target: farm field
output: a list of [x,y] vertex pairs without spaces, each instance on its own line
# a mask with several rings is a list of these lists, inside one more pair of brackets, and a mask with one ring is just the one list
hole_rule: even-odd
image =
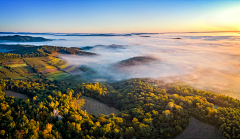
[[69,74],[61,71],[57,71],[59,72],[50,73],[44,76],[46,76],[46,79],[53,80],[60,80],[61,79],[69,76]]
[[21,63],[25,63],[22,59],[18,58],[13,58],[15,59],[2,59],[0,60],[2,64],[10,64]]
[[76,107],[79,109],[86,110],[87,112],[96,116],[99,116],[100,114],[109,115],[112,113],[114,113],[116,116],[119,112],[120,111],[112,107],[107,106],[107,105],[96,100],[89,97],[83,96],[83,97],[77,100],[74,105]]
[[1,75],[0,76],[4,78],[19,79],[27,79],[14,71],[12,71],[6,68],[0,68],[0,71]]
[[53,80],[60,80],[65,78],[73,74],[81,72],[81,70],[76,70],[76,67],[72,67],[72,68],[68,73],[62,69],[70,66],[66,64],[66,61],[60,59],[55,57],[50,56],[48,57],[42,57],[26,58],[20,59],[22,58],[14,59],[5,59],[0,61],[3,65],[0,68],[0,77],[2,78],[21,79],[25,80],[26,79],[35,79],[39,78],[38,73],[42,74],[46,79]]
[[29,97],[27,95],[15,92],[8,90],[6,90],[4,91],[7,97],[12,96],[14,96],[16,98],[25,99],[29,99]]
[[[22,60],[23,59],[17,58],[19,59],[5,59],[0,61],[3,65],[2,67],[1,65],[0,71],[3,71],[0,73],[0,77],[3,78],[22,79],[26,79],[28,78],[30,79],[34,79],[39,78],[38,76],[33,69],[28,66],[27,63]],[[11,75],[13,74],[14,76]],[[8,66],[8,70],[7,68]]]
[[41,57],[34,58],[36,57],[32,58],[24,58],[24,59],[27,63],[33,67],[39,72],[49,69],[55,69],[55,67],[50,65],[43,61],[43,59],[46,59]]
[[222,139],[224,138],[218,129],[215,127],[202,122],[193,117],[192,116],[189,124],[185,130],[179,135],[174,139]]

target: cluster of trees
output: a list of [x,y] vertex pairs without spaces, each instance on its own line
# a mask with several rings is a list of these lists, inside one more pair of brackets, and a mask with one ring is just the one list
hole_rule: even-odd
[[[240,101],[231,97],[224,95],[215,94],[211,92],[207,91],[202,91],[187,87],[180,87],[176,86],[169,89],[169,92],[174,93],[176,93],[171,96],[174,101],[185,109],[188,110],[189,114],[195,117],[204,122],[210,123],[211,124],[219,128],[223,135],[227,138],[240,138],[240,111],[239,107],[240,105]],[[216,109],[214,109],[214,104],[221,106]]]
[[[0,138],[5,138],[9,139],[14,138],[30,138],[34,139],[41,138],[50,138],[54,139],[69,138],[83,138],[89,139],[94,138],[98,138],[107,136],[113,138],[115,137],[118,138],[120,133],[120,129],[117,129],[115,123],[122,124],[123,119],[117,117],[113,114],[109,116],[102,115],[97,118],[92,115],[90,115],[85,111],[75,109],[73,105],[76,99],[74,96],[74,91],[66,87],[71,85],[63,83],[58,83],[56,87],[53,82],[45,81],[27,82],[25,81],[1,80],[1,90],[9,89],[15,91],[25,93],[32,97],[32,99],[23,100],[12,97],[6,97],[4,93],[0,91],[0,133]],[[63,89],[63,93],[59,90],[57,89]],[[57,87],[61,86],[65,86],[61,88]]]
[[79,90],[85,95],[96,99],[121,110],[121,112],[118,116],[123,119],[123,125],[119,125],[123,130],[123,138],[139,138],[143,137],[148,138],[172,138],[182,132],[187,126],[190,120],[190,116],[189,116],[187,111],[180,106],[174,103],[174,100],[169,98],[165,90],[158,88],[154,88],[138,79],[134,79],[126,81],[119,82],[109,85],[105,83],[94,83],[84,84],[79,86]]
[[0,53],[0,59],[6,59],[17,58],[21,58],[21,55],[20,54],[6,53]]
[[24,57],[39,57],[46,56],[48,55],[56,52],[68,54],[72,54],[77,55],[77,54],[82,55],[95,55],[95,54],[90,52],[80,51],[79,48],[69,47],[71,48],[66,47],[50,46],[44,45],[46,46],[36,46],[21,48],[21,51],[17,50],[13,52],[20,54]]
[[[85,139],[97,138],[172,138],[181,133],[187,126],[190,120],[190,115],[198,119],[218,127],[222,133],[227,138],[240,138],[240,117],[239,100],[223,95],[219,95],[209,92],[196,90],[191,88],[181,87],[172,87],[167,91],[158,87],[147,84],[140,79],[133,79],[112,83],[84,83],[64,82],[52,81],[41,79],[29,81],[13,80],[6,80],[0,79],[0,138],[5,138],[9,139],[14,138],[51,138],[55,139],[68,138],[87,138]],[[82,95],[84,95],[98,100],[121,111],[118,115],[101,115],[97,117],[74,107],[74,102]],[[30,98],[25,100],[12,97],[6,97],[2,90],[10,90],[28,95]],[[214,104],[222,106],[214,110]],[[169,92],[174,95],[168,95],[167,92]]]
[[[139,138],[143,137],[148,138],[154,138],[158,137],[163,138],[169,137],[171,138],[183,131],[189,121],[189,117],[186,111],[166,98],[165,97],[163,105],[158,105],[160,111],[149,108],[148,103],[153,102],[153,95],[147,92],[148,88],[152,91],[156,98],[164,97],[165,92],[160,90],[156,92],[147,86],[144,86],[141,91],[147,99],[142,98],[143,100],[134,99],[134,95],[133,96],[126,92],[122,97],[114,88],[107,84],[103,86],[97,83],[95,84],[87,84],[79,85],[74,90],[67,88],[76,85],[62,82],[53,82],[45,80],[37,80],[33,82],[10,80],[0,80],[1,91],[7,89],[27,94],[31,99],[24,100],[11,97],[6,97],[4,93],[0,91],[0,122],[0,138],[54,138],[58,139],[63,138],[130,138],[134,137]],[[104,115],[97,117],[89,114],[85,111],[75,109],[73,105],[77,97],[80,93],[79,90],[82,90],[85,95],[90,94],[90,90],[101,93],[96,98],[102,98],[102,101],[107,100],[110,102],[107,93],[117,95],[116,97],[123,98],[117,102],[125,101],[124,96],[131,98],[136,101],[136,106],[129,106],[130,102],[125,104],[122,106],[118,104],[124,110],[117,116],[113,114],[108,116]],[[140,85],[137,80],[134,85]],[[134,94],[141,90],[140,88],[137,92],[131,92]],[[126,110],[128,106],[131,110]]]
[[240,100],[236,99],[233,98],[226,95],[216,94],[208,91],[204,91],[198,90],[188,87],[183,87],[173,86],[175,87],[171,87],[169,90],[170,93],[175,93],[184,96],[201,96],[205,98],[211,103],[215,104],[222,107],[230,107],[239,108],[240,104]]
[[38,42],[47,41],[51,41],[48,39],[46,39],[42,37],[36,37],[26,36],[15,35],[11,36],[0,36],[0,40],[6,41],[10,41],[25,42]]
[[0,45],[2,47],[9,49],[16,49],[10,52],[13,52],[11,53],[0,53],[0,59],[18,58],[22,58],[39,57],[49,56],[47,55],[57,52],[66,54],[83,55],[97,55],[94,53],[82,51],[79,50],[81,50],[80,48],[72,47],[66,47],[50,46],[44,45],[46,46],[39,46],[21,45]]
[[66,47],[50,46],[42,46],[42,50],[46,51],[44,52],[52,53],[56,52],[69,54],[84,55],[97,55],[94,53],[82,51],[79,51],[82,49],[75,47]]
[[136,65],[144,63],[148,63],[149,62],[157,60],[156,59],[152,57],[148,56],[135,56],[137,57],[128,58],[130,59],[120,61],[117,65],[118,66],[129,66]]

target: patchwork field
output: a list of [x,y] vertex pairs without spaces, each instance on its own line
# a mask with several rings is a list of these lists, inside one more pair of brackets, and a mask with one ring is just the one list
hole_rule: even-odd
[[65,68],[61,69],[64,71],[72,75],[78,75],[84,72],[77,67],[72,65],[70,66],[69,66]]
[[18,79],[24,79],[22,80],[26,79],[26,78],[17,73],[13,70],[12,71],[6,68],[0,68],[0,74],[1,78],[5,78]]
[[179,135],[174,139],[222,139],[224,138],[218,129],[215,127],[202,122],[193,117],[191,117],[191,120],[189,124],[185,130]]
[[[44,60],[46,62],[50,65],[52,65],[56,67],[62,67],[60,66],[65,65],[67,62],[66,61],[56,57],[49,56],[48,59]],[[61,69],[63,68],[59,68]]]
[[6,65],[12,68],[17,67],[24,67],[28,65],[25,63],[21,63],[23,64],[19,63],[17,64],[12,64]]
[[100,102],[94,99],[87,97],[83,96],[83,97],[77,100],[75,104],[75,108],[76,107],[80,109],[88,111],[87,112],[96,116],[99,116],[101,114],[108,115],[112,113],[116,114],[116,116],[119,112],[120,111],[112,107],[107,106],[107,105]]
[[8,64],[21,63],[25,63],[22,59],[18,58],[13,58],[15,59],[1,59],[1,63],[4,64]]
[[28,64],[35,68],[38,72],[41,72],[48,69],[55,69],[55,67],[50,65],[43,61],[43,59],[47,59],[46,58],[36,57],[38,58],[33,57],[35,58],[24,58],[24,59],[27,63]]
[[6,90],[4,91],[7,97],[12,96],[14,96],[16,98],[25,99],[29,99],[29,97],[27,95],[15,92],[8,90]]

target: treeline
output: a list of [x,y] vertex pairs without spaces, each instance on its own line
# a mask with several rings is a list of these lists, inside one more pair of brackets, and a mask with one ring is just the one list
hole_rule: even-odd
[[21,55],[20,54],[6,53],[0,53],[0,59],[6,59],[17,58],[21,58]]
[[222,107],[230,107],[239,108],[240,104],[240,100],[232,98],[232,97],[225,95],[216,94],[208,91],[204,91],[198,90],[188,87],[182,87],[174,86],[176,87],[171,87],[169,90],[170,93],[173,93],[178,94],[184,96],[201,96],[207,99],[207,101],[208,101]]
[[[94,53],[82,51],[79,51],[82,49],[75,47],[66,47],[50,46],[44,45],[46,46],[31,46],[25,45],[27,46],[21,45],[9,45],[9,49],[16,49],[10,52],[12,53],[0,53],[0,59],[18,58],[21,58],[40,57],[48,56],[50,54],[56,53],[56,52],[65,54],[82,55],[97,55]],[[8,45],[0,45],[2,47],[4,47],[8,49]]]
[[50,41],[50,39],[46,39],[42,37],[36,37],[26,36],[15,35],[11,36],[0,36],[0,40],[6,41],[10,41],[23,42],[39,42],[46,41]]
[[[202,121],[205,122],[209,123],[219,128],[225,138],[240,138],[240,113],[239,104],[240,106],[239,100],[233,98],[225,95],[220,95],[207,91],[202,91],[190,88],[175,86],[177,87],[174,87],[170,88],[169,92],[174,93],[171,97],[174,99],[177,104],[181,105],[184,109],[188,110],[189,114],[190,114]],[[200,98],[193,101],[191,101],[195,103],[195,108],[188,105],[193,98]],[[215,110],[212,103],[222,106],[216,109]]]

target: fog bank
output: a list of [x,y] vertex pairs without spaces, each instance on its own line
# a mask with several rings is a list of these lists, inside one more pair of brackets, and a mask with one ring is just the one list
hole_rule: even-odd
[[[240,99],[240,46],[240,37],[238,33],[223,34],[217,33],[213,34],[209,33],[192,33],[187,34],[169,34],[149,35],[152,37],[128,37],[124,38],[120,37],[118,41],[116,37],[114,42],[120,42],[114,45],[123,45],[120,47],[112,48],[100,46],[97,46],[87,51],[93,52],[99,55],[91,57],[87,56],[79,56],[61,55],[59,56],[74,65],[85,65],[93,69],[99,73],[92,78],[98,80],[104,79],[102,80],[114,81],[132,78],[149,78],[160,79],[167,83],[178,83],[187,84],[198,89],[212,91],[218,93],[225,94]],[[136,56],[151,56],[157,58],[158,60],[143,64],[121,68],[122,69],[116,68],[113,65],[119,62]],[[110,39],[108,46],[113,44]],[[182,39],[171,39],[178,37]]]

